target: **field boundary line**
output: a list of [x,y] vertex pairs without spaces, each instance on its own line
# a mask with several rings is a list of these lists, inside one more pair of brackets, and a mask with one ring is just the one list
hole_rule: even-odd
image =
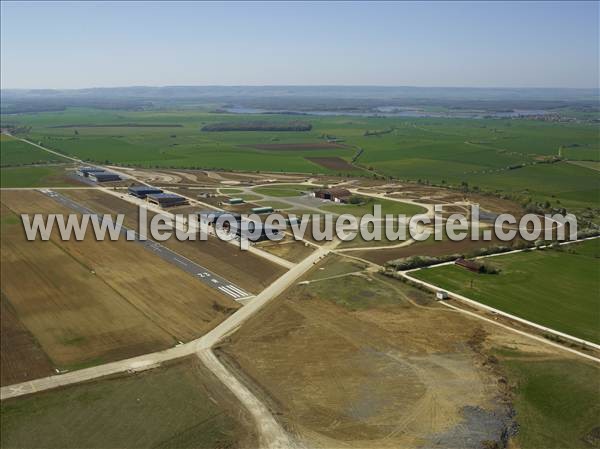
[[510,331],[537,341],[560,349],[577,355],[600,364],[600,359],[573,349],[551,341],[539,336],[534,335],[524,331],[519,330],[507,325],[498,322],[470,311],[455,306],[443,301],[439,301],[442,305],[447,307],[460,313],[463,313]]
[[[413,277],[404,272],[400,271],[399,275],[410,281],[418,284],[432,291],[436,292],[441,290],[446,291],[449,297],[462,301],[480,309],[497,314],[518,322],[552,334],[561,337],[568,339],[574,342],[600,350],[600,345],[588,341],[541,325],[500,310],[471,299],[467,297]],[[419,268],[415,270],[411,270],[411,272],[420,270]],[[600,359],[594,359],[600,362]],[[583,354],[581,353],[575,351],[579,354]]]
[[[479,260],[494,257],[533,251],[538,250],[552,249],[553,244],[536,247],[531,247],[520,249],[478,256],[469,258],[471,260]],[[421,267],[398,271],[398,273],[407,273],[419,271],[419,270],[433,268],[455,264],[455,260],[450,260],[452,261],[441,262]],[[561,246],[579,243],[600,238],[600,234],[596,236],[592,236],[570,241],[561,242],[557,244]],[[348,249],[354,249],[353,247]]]

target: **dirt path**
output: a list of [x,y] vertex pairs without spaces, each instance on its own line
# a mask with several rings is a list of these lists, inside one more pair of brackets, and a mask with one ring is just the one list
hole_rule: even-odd
[[207,368],[225,385],[232,391],[237,398],[250,413],[256,424],[259,437],[259,443],[261,448],[270,449],[292,449],[300,446],[281,426],[275,419],[266,406],[222,364],[210,349],[198,351],[197,355]]

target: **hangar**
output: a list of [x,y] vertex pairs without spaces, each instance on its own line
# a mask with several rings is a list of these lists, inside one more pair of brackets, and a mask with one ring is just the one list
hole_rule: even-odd
[[217,211],[206,210],[197,213],[199,220],[206,223],[210,225],[214,225],[220,217],[226,217],[222,220],[234,221],[240,224],[241,220],[241,216],[239,213],[235,213],[226,211]]
[[91,167],[87,166],[89,167],[80,167],[76,170],[76,174],[83,177],[88,177],[90,174],[95,173],[101,173],[106,172],[104,169],[95,167]]
[[129,194],[142,199],[146,198],[149,194],[153,194],[164,193],[161,189],[150,186],[142,185],[137,185],[133,186],[130,186],[128,189]]
[[238,237],[244,236],[248,240],[253,242],[257,242],[266,240],[272,238],[275,240],[279,240],[284,237],[282,232],[278,229],[273,227],[267,226],[262,223],[258,222],[248,221],[247,225],[241,226],[235,229],[235,232]]
[[101,172],[89,172],[88,174],[88,178],[93,181],[98,182],[118,181],[121,180],[120,176],[114,173],[103,171]]
[[150,202],[164,208],[188,204],[188,200],[186,198],[179,195],[168,193],[155,193],[146,195],[146,199]]
[[352,195],[350,191],[346,189],[340,188],[334,188],[330,189],[324,189],[315,191],[310,195],[315,197],[333,201],[337,203],[347,203]]

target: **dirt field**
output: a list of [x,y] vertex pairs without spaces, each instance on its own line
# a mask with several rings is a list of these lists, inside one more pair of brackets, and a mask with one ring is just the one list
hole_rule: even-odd
[[314,249],[312,246],[306,246],[304,242],[294,240],[293,237],[287,236],[279,242],[273,242],[269,241],[258,243],[257,247],[265,251],[280,257],[284,259],[295,263],[299,262],[311,254]]
[[[71,369],[125,358],[170,347],[180,341],[188,341],[201,335],[219,323],[240,305],[199,282],[191,276],[150,253],[140,245],[133,242],[117,241],[95,241],[91,235],[83,241],[61,241],[56,231],[50,241],[26,241],[22,228],[15,216],[5,213],[2,218],[2,291],[19,321],[30,333],[55,366],[61,369]],[[41,193],[30,191],[3,191],[2,195],[3,213],[9,208],[14,213],[71,213]],[[12,345],[9,339],[7,346],[9,351],[2,360],[19,359],[18,345]],[[15,379],[22,374],[9,372],[6,376]],[[35,352],[31,343],[29,349]]]
[[[195,241],[183,242],[173,238],[161,243],[171,249],[214,272],[250,292],[256,293],[272,283],[279,276],[284,273],[285,268],[245,251],[241,251],[237,246],[219,240],[215,238],[210,238],[206,241]],[[64,193],[89,208],[101,213],[124,213],[126,217],[126,224],[137,229],[138,211],[135,205],[100,191],[92,190],[72,190]]]
[[496,239],[489,241],[474,241],[466,239],[461,241],[452,241],[448,240],[416,242],[408,246],[397,248],[357,251],[352,253],[351,255],[382,265],[391,260],[413,256],[437,256],[451,254],[462,254],[482,248],[497,245],[506,245],[511,242],[502,242]]
[[395,186],[386,186],[376,189],[393,197],[417,199],[423,203],[436,204],[459,202],[467,201],[471,203],[479,204],[481,208],[487,211],[499,214],[504,213],[508,213],[512,214],[516,217],[520,217],[524,212],[522,207],[518,204],[510,200],[499,198],[489,195],[485,195],[474,193],[464,193],[453,190],[430,186],[426,186],[415,184],[403,184]]
[[120,168],[135,177],[144,181],[158,185],[178,185],[201,186],[211,186],[219,184],[219,180],[209,176],[206,172],[198,170],[171,170],[131,169],[126,169]]
[[31,334],[20,321],[4,294],[2,294],[0,305],[0,386],[8,385],[31,379],[48,376],[54,373],[52,364]]
[[[427,295],[393,280],[374,274],[344,274],[362,267],[336,262],[316,267],[305,279],[322,278],[307,285],[297,285],[271,304],[222,345],[218,353],[277,411],[284,426],[307,440],[310,447],[402,448],[419,447],[441,447],[481,448],[485,440],[498,441],[513,424],[500,376],[488,361],[484,348],[494,329],[483,328],[480,322],[441,308]],[[515,344],[510,335],[507,344]]]
[[334,170],[351,171],[357,169],[355,167],[343,159],[338,157],[308,157],[304,158],[312,162],[329,169]]

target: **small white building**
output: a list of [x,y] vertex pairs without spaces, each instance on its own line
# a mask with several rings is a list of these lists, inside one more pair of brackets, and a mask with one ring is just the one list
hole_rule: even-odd
[[446,291],[440,290],[436,292],[436,299],[439,300],[443,300],[448,299],[448,294]]

